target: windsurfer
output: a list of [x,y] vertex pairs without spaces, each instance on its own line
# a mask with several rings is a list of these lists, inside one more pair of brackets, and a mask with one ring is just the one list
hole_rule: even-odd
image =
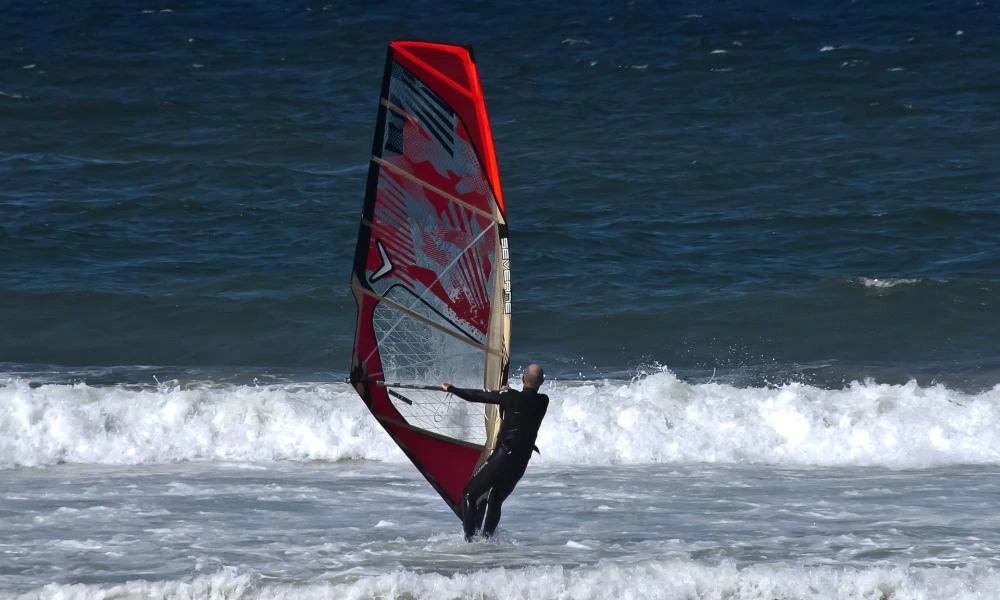
[[[494,450],[464,488],[461,509],[465,539],[471,542],[482,518],[482,535],[487,538],[493,535],[501,515],[501,505],[513,490],[525,471],[533,450],[538,451],[534,444],[549,401],[547,396],[537,392],[544,381],[543,368],[537,364],[530,364],[522,376],[522,390],[485,391],[458,388],[446,383],[441,385],[442,389],[467,401],[500,405],[502,423]],[[481,503],[485,503],[485,514],[480,509]]]

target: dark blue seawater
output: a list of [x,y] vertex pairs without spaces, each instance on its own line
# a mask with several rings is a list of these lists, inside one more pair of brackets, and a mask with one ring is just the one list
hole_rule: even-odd
[[407,36],[473,45],[492,119],[509,214],[513,258],[515,367],[537,359],[563,380],[619,376],[663,364],[683,378],[753,384],[798,381],[836,389],[853,380],[940,382],[976,391],[1000,383],[1000,206],[1000,36],[1000,9],[992,2],[708,2],[550,3],[164,2],[13,3],[0,13],[0,360],[5,373],[96,381],[148,381],[158,373],[193,378],[341,378],[349,363],[355,312],[348,284],[387,40]]

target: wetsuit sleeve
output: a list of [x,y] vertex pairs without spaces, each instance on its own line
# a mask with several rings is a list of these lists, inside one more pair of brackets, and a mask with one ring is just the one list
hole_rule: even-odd
[[447,391],[467,401],[481,403],[501,405],[504,402],[500,396],[500,392],[494,391],[488,391],[460,388],[453,386],[449,386]]
[[[542,406],[539,412],[539,426],[541,423],[541,421],[544,417],[546,413],[549,402],[549,398],[545,395],[541,395],[543,402]],[[533,446],[533,450],[540,455],[540,450],[537,445]]]

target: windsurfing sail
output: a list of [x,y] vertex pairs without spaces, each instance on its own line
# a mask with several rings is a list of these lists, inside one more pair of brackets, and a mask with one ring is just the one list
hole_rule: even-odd
[[414,41],[394,41],[389,44],[352,277],[352,290],[359,308],[350,381],[386,431],[458,515],[462,491],[476,469],[492,449],[501,420],[495,406],[465,402],[436,388],[442,381],[461,386],[497,390],[507,381],[510,325],[510,277],[506,217],[493,141],[478,73],[470,50],[462,46]]

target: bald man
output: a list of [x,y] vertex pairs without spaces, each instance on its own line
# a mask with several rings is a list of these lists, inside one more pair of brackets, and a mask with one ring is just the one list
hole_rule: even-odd
[[485,502],[485,515],[482,519],[482,534],[486,539],[492,536],[500,519],[502,503],[510,494],[525,471],[533,450],[539,427],[546,412],[549,400],[547,396],[537,392],[544,381],[544,374],[541,365],[531,364],[526,368],[522,377],[522,391],[507,389],[497,392],[458,388],[448,384],[441,384],[442,389],[470,402],[499,404],[502,422],[494,450],[468,483],[463,493],[461,509],[465,539],[471,542],[483,514],[479,506]]

